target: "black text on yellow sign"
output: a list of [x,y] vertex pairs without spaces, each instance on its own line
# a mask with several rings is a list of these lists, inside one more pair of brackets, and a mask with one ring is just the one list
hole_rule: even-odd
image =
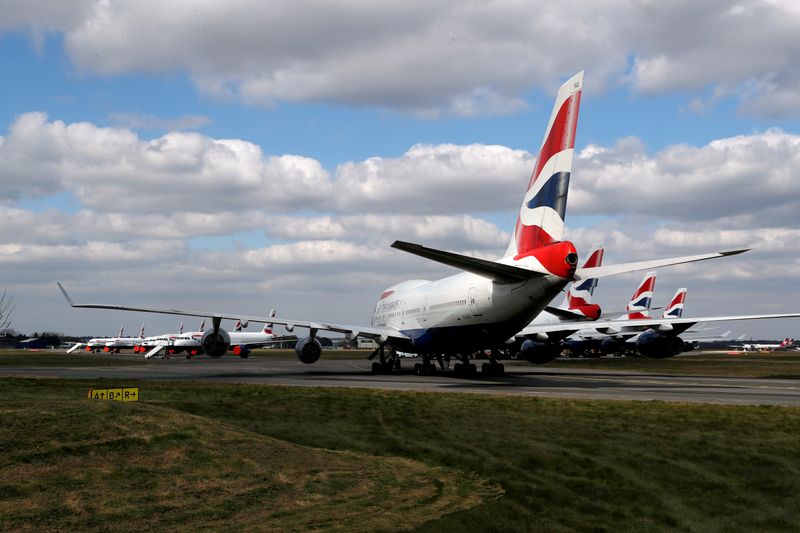
[[88,389],[87,397],[91,399],[106,400],[128,402],[134,402],[139,400],[139,387],[134,388],[123,388],[101,389]]

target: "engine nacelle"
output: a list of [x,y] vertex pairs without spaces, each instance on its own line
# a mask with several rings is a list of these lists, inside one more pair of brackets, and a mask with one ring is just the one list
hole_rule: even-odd
[[655,359],[660,359],[674,356],[684,352],[684,341],[675,335],[668,335],[652,330],[648,330],[638,336],[636,343],[636,347],[638,352],[643,356]]
[[237,345],[232,347],[231,352],[234,355],[243,358],[248,358],[249,354],[250,354],[251,350],[247,345]]
[[603,355],[612,355],[620,353],[624,353],[625,349],[624,341],[610,337],[606,337],[601,341],[600,346],[600,350]]
[[226,330],[219,328],[215,334],[213,329],[209,329],[204,332],[201,340],[201,344],[204,352],[211,357],[218,358],[224,355],[227,351],[230,345],[230,336]]
[[528,339],[523,342],[519,350],[519,355],[529,362],[535,364],[543,364],[555,359],[561,354],[562,346],[554,343],[540,342],[533,341]]
[[305,364],[313,364],[321,357],[322,345],[318,339],[309,337],[305,337],[297,342],[295,349],[298,360]]

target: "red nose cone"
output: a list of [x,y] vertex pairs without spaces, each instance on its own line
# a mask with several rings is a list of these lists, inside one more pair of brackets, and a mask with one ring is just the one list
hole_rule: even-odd
[[575,246],[570,241],[562,241],[539,247],[531,251],[528,255],[535,257],[548,272],[559,277],[567,279],[572,279],[577,266],[578,258]]

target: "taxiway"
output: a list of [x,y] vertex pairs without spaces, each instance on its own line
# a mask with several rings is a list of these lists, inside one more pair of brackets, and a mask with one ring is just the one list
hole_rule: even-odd
[[378,388],[388,390],[497,394],[565,398],[690,402],[729,404],[758,404],[800,406],[800,380],[666,375],[617,371],[602,371],[586,369],[560,368],[555,364],[539,367],[521,363],[506,364],[506,375],[499,377],[456,377],[450,372],[427,376],[416,376],[410,370],[412,363],[405,361],[403,370],[390,375],[371,375],[368,360],[321,360],[310,367],[294,359],[257,357],[243,360],[238,358],[161,360],[139,366],[77,367],[0,367],[0,377],[44,377],[82,379],[99,379],[220,382],[304,386]]

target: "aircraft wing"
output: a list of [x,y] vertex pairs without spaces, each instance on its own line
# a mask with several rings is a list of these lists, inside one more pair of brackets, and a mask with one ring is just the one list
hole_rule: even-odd
[[111,304],[97,304],[75,303],[61,284],[57,282],[59,288],[70,306],[76,308],[91,308],[165,314],[229,320],[238,320],[268,324],[277,324],[285,326],[288,331],[292,331],[296,327],[317,331],[330,331],[343,334],[352,340],[359,336],[382,341],[389,339],[410,340],[410,338],[393,328],[384,327],[343,325],[326,322],[319,322],[271,317],[249,316],[244,316],[240,314],[207,312],[186,310],[143,307]]
[[704,317],[662,318],[627,320],[599,320],[588,323],[574,323],[543,325],[530,325],[516,335],[530,337],[541,335],[560,337],[569,331],[567,335],[583,329],[590,328],[611,334],[635,327],[642,330],[651,329],[663,331],[674,331],[681,333],[697,323],[786,318],[800,318],[800,312],[753,315],[739,315]]

